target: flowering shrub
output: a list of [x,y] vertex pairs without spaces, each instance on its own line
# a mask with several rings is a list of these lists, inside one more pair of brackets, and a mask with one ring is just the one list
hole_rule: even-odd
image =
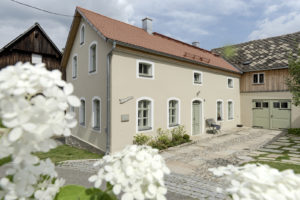
[[148,199],[157,199],[161,200],[166,199],[164,195],[168,192],[164,184],[164,174],[169,174],[170,172],[168,168],[167,168],[163,159],[158,153],[158,149],[153,149],[148,146],[141,146],[133,145],[127,147],[121,152],[103,157],[103,159],[96,163],[95,166],[100,166],[100,169],[97,174],[90,177],[89,181],[94,183],[95,188],[99,188],[104,180],[105,181],[112,185],[112,190],[115,195],[119,195],[123,191],[122,200],[130,200],[135,199],[139,200]]
[[41,64],[35,65],[18,63],[14,66],[9,66],[1,70],[0,75],[0,117],[5,130],[2,134],[0,140],[0,159],[7,157],[11,157],[12,163],[6,173],[7,176],[0,179],[0,199],[44,199],[46,200],[54,198],[59,189],[64,183],[64,179],[57,179],[57,174],[53,163],[49,159],[42,161],[31,153],[40,151],[46,152],[57,146],[52,136],[70,136],[70,128],[76,126],[76,121],[73,113],[65,112],[70,105],[75,107],[79,106],[80,102],[78,98],[72,95],[73,89],[73,85],[61,80],[61,72],[57,70],[49,71]]
[[[167,191],[163,179],[164,174],[168,174],[169,170],[166,166],[162,157],[158,155],[158,151],[146,146],[129,146],[122,151],[111,156],[106,156],[96,164],[102,167],[96,175],[90,177],[89,181],[94,182],[96,188],[87,189],[81,186],[72,185],[62,187],[65,181],[57,177],[54,164],[49,159],[41,160],[32,153],[39,152],[47,152],[57,146],[52,137],[70,135],[70,129],[76,126],[75,114],[67,111],[70,106],[78,107],[80,103],[79,99],[72,95],[73,85],[61,80],[61,74],[58,70],[47,71],[43,64],[35,65],[18,63],[14,66],[8,66],[0,71],[0,120],[1,124],[0,147],[0,165],[11,162],[6,172],[6,176],[0,179],[0,200],[31,200],[36,199],[40,200],[91,199],[98,199],[117,200],[116,196],[123,192],[122,200],[164,199]],[[103,181],[107,181],[107,187],[105,191],[98,189]]]
[[235,200],[243,199],[260,200],[298,200],[300,196],[300,175],[294,174],[293,170],[286,170],[281,172],[276,169],[270,167],[267,165],[246,164],[245,166],[237,167],[230,165],[226,167],[222,167],[209,169],[211,171],[217,176],[221,176],[226,175],[226,178],[230,181],[231,185],[224,191],[228,194]]

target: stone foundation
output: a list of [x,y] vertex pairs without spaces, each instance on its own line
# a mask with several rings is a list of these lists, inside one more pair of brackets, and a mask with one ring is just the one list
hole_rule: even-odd
[[73,136],[68,136],[70,137],[65,137],[65,143],[68,145],[82,149],[84,149],[91,152],[98,154],[105,154],[105,152],[85,142]]

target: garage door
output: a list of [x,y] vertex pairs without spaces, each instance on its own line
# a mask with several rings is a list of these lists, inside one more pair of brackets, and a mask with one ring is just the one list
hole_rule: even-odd
[[290,128],[291,122],[291,101],[289,100],[253,100],[253,126],[255,127],[259,127],[269,129],[285,129]]

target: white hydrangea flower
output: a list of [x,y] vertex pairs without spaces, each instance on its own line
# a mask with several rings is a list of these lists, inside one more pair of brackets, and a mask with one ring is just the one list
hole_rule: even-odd
[[0,179],[0,199],[31,199],[32,195],[37,199],[53,199],[64,181],[57,178],[54,164],[49,160],[41,161],[31,153],[42,151],[46,152],[56,147],[56,143],[52,138],[56,136],[70,136],[70,128],[75,127],[77,122],[73,113],[66,112],[69,106],[78,107],[80,103],[79,99],[72,95],[73,89],[73,85],[61,80],[61,72],[57,70],[49,71],[45,68],[44,64],[39,64],[34,66],[28,63],[18,63],[14,66],[8,66],[0,71],[0,118],[3,124],[8,130],[2,131],[0,141],[0,159],[8,156],[12,156],[12,167],[6,171],[12,178],[12,182],[7,177]]
[[104,156],[103,159],[96,163],[95,166],[99,166],[101,167],[96,175],[91,176],[89,179],[90,182],[94,182],[94,185],[97,189],[105,181],[113,185],[113,193],[118,196],[122,191],[122,200],[131,200],[135,199],[139,200],[150,199],[166,200],[165,195],[167,191],[164,181],[164,175],[170,173],[170,171],[167,167],[162,157],[158,154],[158,150],[147,146],[142,146],[132,145],[126,147],[123,151],[110,155]]
[[226,175],[226,179],[230,182],[230,187],[224,190],[227,194],[231,195],[233,199],[269,200],[298,200],[300,196],[300,174],[295,174],[293,170],[287,170],[280,172],[279,170],[272,168],[267,165],[255,164],[248,164],[244,166],[236,167],[231,165],[226,167],[213,168],[209,169],[214,174],[217,176],[221,176]]

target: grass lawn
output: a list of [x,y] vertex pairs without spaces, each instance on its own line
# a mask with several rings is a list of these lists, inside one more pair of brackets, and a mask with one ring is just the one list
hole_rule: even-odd
[[295,173],[300,174],[300,165],[291,164],[285,163],[272,162],[266,161],[255,161],[251,162],[248,163],[255,163],[266,164],[273,168],[275,168],[279,170],[280,171],[287,170],[285,169],[290,169],[294,170]]
[[34,154],[36,155],[41,159],[51,158],[52,162],[56,163],[67,160],[71,160],[90,159],[98,159],[102,157],[103,155],[96,154],[82,149],[80,149],[66,145],[61,145],[54,149],[53,149],[46,153],[38,153]]

